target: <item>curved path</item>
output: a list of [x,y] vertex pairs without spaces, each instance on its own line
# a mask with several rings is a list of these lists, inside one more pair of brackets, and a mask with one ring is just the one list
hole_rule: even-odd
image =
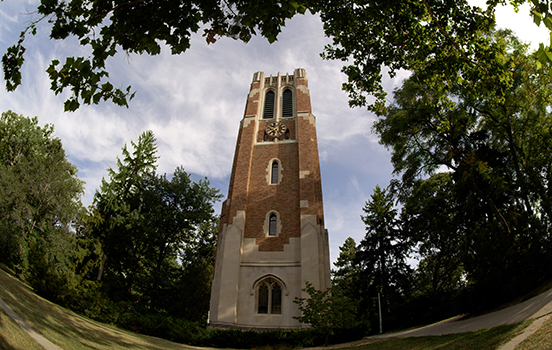
[[424,327],[397,333],[385,334],[370,337],[371,339],[395,337],[405,337],[434,336],[469,332],[473,332],[502,325],[520,323],[528,319],[533,319],[533,322],[523,330],[521,334],[502,346],[499,350],[514,350],[521,342],[534,333],[552,316],[552,289],[519,304],[491,313],[471,318],[465,319],[461,316],[456,317],[433,324]]
[[478,331],[478,330],[490,328],[502,325],[519,323],[530,318],[537,319],[552,314],[552,289],[519,304],[491,313],[467,319],[462,319],[462,317],[457,317],[424,327],[399,333],[392,335],[401,337],[410,336],[430,336]]
[[25,322],[21,318],[18,314],[16,314],[0,297],[0,306],[7,314],[11,318],[24,330],[39,344],[47,350],[63,350],[55,345],[38,333]]

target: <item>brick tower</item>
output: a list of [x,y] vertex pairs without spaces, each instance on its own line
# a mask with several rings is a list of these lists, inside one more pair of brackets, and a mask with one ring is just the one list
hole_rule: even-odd
[[315,118],[312,113],[306,73],[304,69],[296,69],[293,75],[281,75],[266,77],[262,71],[254,74],[238,136],[227,199],[222,206],[210,308],[210,325],[262,328],[296,328],[301,325],[292,317],[301,315],[293,299],[306,295],[301,290],[308,280],[316,289],[327,289],[330,285],[329,247],[327,231],[324,227],[324,221]]

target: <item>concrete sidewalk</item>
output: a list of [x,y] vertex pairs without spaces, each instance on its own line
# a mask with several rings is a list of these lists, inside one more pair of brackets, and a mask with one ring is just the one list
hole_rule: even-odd
[[367,338],[374,340],[381,338],[404,337],[436,336],[469,332],[473,332],[502,325],[521,323],[527,319],[534,321],[528,326],[517,336],[509,342],[500,347],[498,350],[514,350],[520,343],[538,330],[552,315],[552,289],[543,293],[524,302],[498,311],[472,318],[466,318],[459,316],[420,328],[396,333],[384,334]]
[[7,314],[11,318],[39,344],[47,350],[63,350],[55,345],[38,333],[33,329],[17,314],[0,298],[0,306]]
[[552,289],[539,295],[519,304],[491,313],[471,318],[465,319],[461,317],[457,317],[418,329],[398,333],[393,336],[405,337],[420,336],[430,336],[478,331],[482,329],[486,329],[502,325],[520,323],[528,319],[537,319],[550,314],[552,311]]

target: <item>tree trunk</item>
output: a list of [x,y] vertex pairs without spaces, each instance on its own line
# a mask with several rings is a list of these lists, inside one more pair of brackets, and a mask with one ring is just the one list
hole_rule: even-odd
[[106,262],[108,258],[107,254],[104,253],[100,266],[98,270],[98,272],[97,281],[101,281],[105,265]]

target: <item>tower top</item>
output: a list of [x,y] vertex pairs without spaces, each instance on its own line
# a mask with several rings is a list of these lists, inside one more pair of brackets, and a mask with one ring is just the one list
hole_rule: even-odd
[[296,78],[307,78],[306,70],[302,68],[296,68],[292,76],[287,73],[283,76],[280,72],[275,76],[271,75],[268,77],[266,77],[264,72],[259,71],[259,72],[254,73],[252,83],[261,82],[264,78],[265,82],[265,85],[280,85],[277,83],[290,83]]

